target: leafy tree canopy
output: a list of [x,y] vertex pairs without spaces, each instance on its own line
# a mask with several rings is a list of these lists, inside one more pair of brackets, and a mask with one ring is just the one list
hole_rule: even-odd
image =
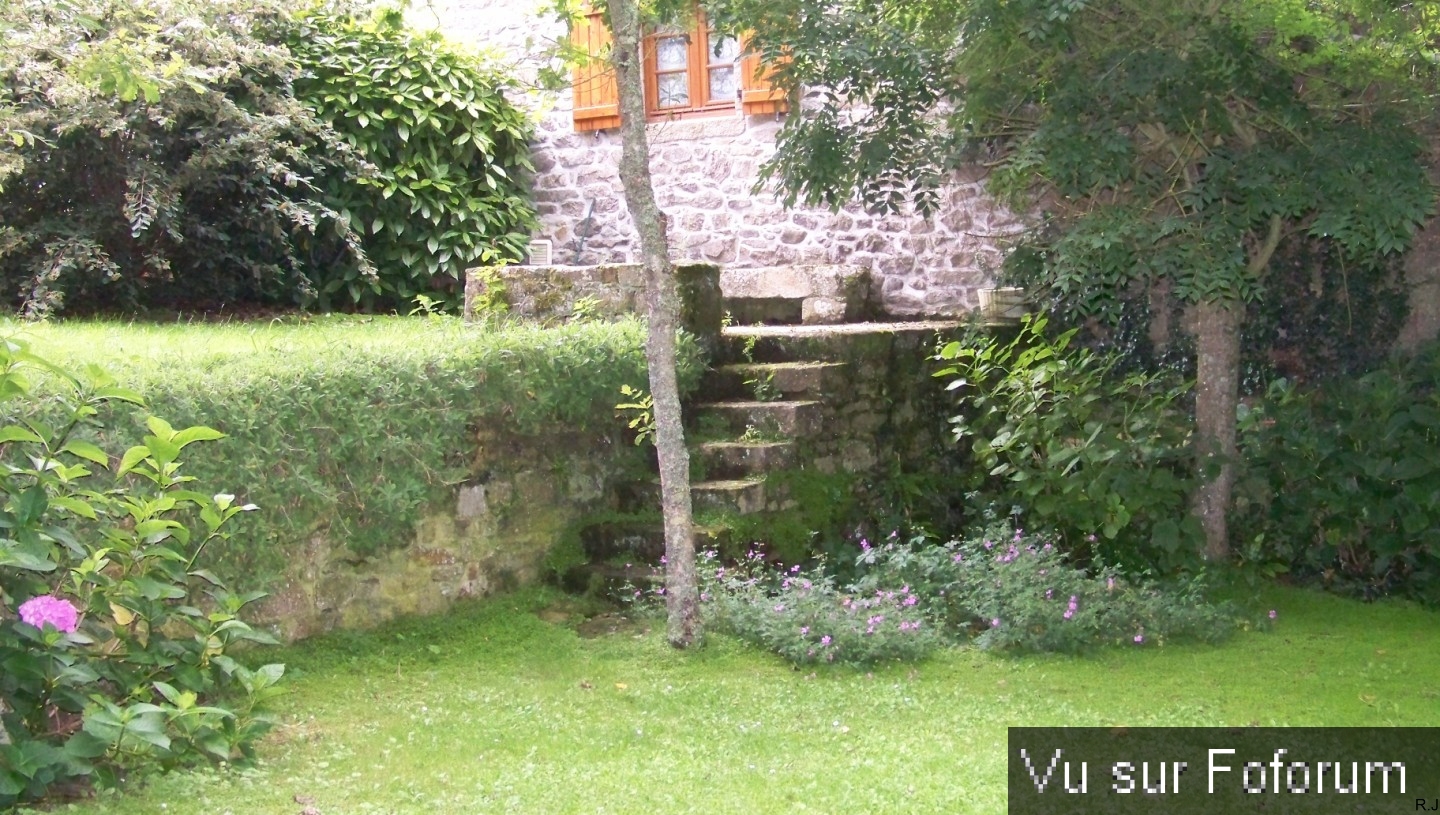
[[1332,239],[1355,258],[1401,251],[1431,206],[1433,193],[1425,179],[1418,125],[1430,112],[1440,6],[1367,0],[1178,0],[933,0],[921,3],[802,0],[716,0],[713,14],[731,28],[753,28],[752,44],[771,58],[787,55],[779,79],[805,96],[806,115],[789,118],[767,173],[793,202],[836,207],[856,196],[873,209],[935,211],[939,183],[960,165],[978,160],[992,169],[992,188],[1012,202],[1039,206],[1066,230],[1045,233],[1049,276],[1064,291],[1087,294],[1091,313],[1106,313],[1118,292],[1134,281],[1172,280],[1182,300],[1254,297],[1272,226]]

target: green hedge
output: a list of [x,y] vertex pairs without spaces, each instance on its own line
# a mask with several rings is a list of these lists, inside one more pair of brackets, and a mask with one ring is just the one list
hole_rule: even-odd
[[[636,320],[542,328],[528,326],[468,327],[451,318],[334,318],[295,323],[147,326],[94,322],[10,328],[42,355],[62,364],[98,363],[147,398],[150,410],[179,427],[205,423],[230,437],[188,458],[184,470],[209,488],[224,489],[261,508],[238,522],[228,551],[215,553],[215,571],[240,584],[261,585],[281,572],[288,553],[320,528],[359,557],[409,542],[421,514],[467,476],[476,427],[498,425],[521,435],[558,431],[619,432],[624,424],[613,415],[621,384],[645,385],[644,326]],[[699,379],[698,354],[689,344],[681,376],[691,386]],[[99,438],[112,455],[120,451],[122,440]]]

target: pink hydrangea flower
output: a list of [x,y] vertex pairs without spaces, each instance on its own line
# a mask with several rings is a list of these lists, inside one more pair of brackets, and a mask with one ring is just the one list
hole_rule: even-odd
[[18,611],[21,620],[38,628],[42,628],[48,623],[57,630],[72,634],[78,626],[78,611],[68,600],[50,595],[42,595],[31,598],[19,606]]

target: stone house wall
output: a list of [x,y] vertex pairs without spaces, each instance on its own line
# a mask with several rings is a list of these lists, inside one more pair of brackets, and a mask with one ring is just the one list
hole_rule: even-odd
[[[980,171],[957,173],[935,218],[873,216],[854,207],[837,213],[807,209],[786,210],[771,192],[752,192],[759,168],[772,153],[781,121],[775,116],[748,117],[735,115],[651,124],[652,167],[659,206],[670,216],[674,257],[744,268],[796,265],[853,265],[870,270],[874,299],[886,313],[898,316],[958,314],[976,307],[975,290],[989,283],[1002,257],[1004,237],[1022,226],[1016,217],[985,196]],[[556,264],[585,265],[639,261],[638,239],[627,213],[617,169],[621,143],[617,131],[576,133],[572,125],[570,93],[529,92],[525,100],[540,121],[533,152],[536,166],[534,189],[542,226],[535,238],[551,240]],[[527,57],[566,35],[563,25],[539,15],[532,0],[432,0],[410,11],[414,24],[439,27],[451,40],[500,56],[524,77],[533,77],[538,64]]]

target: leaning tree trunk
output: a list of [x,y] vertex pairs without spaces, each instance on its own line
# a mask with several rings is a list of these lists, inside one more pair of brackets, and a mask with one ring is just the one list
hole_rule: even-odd
[[665,528],[667,633],[671,645],[682,649],[699,643],[702,636],[693,539],[688,450],[684,439],[676,369],[676,339],[678,323],[678,287],[670,260],[665,218],[656,204],[651,177],[641,74],[641,30],[637,0],[612,0],[608,3],[613,42],[612,58],[617,72],[622,142],[620,173],[628,207],[639,234],[647,282],[648,335],[646,352],[656,429],[655,440],[659,460],[662,509]]
[[1201,523],[1205,536],[1204,556],[1210,560],[1223,560],[1229,556],[1228,516],[1236,474],[1237,449],[1236,436],[1241,325],[1245,306],[1231,299],[1197,303],[1193,312],[1197,351],[1196,390],[1196,450],[1200,483],[1194,495],[1193,511]]

